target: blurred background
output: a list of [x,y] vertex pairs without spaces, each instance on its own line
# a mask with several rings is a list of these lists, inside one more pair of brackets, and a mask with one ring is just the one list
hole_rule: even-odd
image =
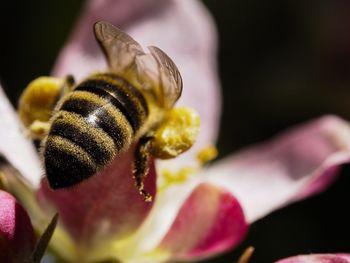
[[[221,157],[248,145],[264,140],[293,125],[326,114],[336,114],[350,121],[350,1],[342,0],[270,0],[222,1],[206,0],[203,1],[215,18],[219,34],[219,66],[224,103],[218,146]],[[269,262],[292,255],[303,253],[350,252],[350,217],[348,213],[350,197],[350,169],[346,166],[337,182],[325,193],[278,211],[252,225],[246,240],[238,248],[231,252],[206,262],[234,262],[247,246],[253,245],[257,249],[251,262]],[[0,77],[5,89],[11,100],[15,105],[21,91],[29,81],[41,75],[49,74],[58,53],[65,42],[84,1],[62,0],[54,3],[49,1],[38,0],[18,2],[8,1],[1,3]]]

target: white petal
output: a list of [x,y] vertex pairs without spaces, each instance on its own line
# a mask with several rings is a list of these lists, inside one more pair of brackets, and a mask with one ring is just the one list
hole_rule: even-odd
[[40,163],[38,155],[31,141],[23,136],[23,128],[21,125],[17,115],[2,89],[0,84],[0,153],[8,159],[26,178],[26,179],[36,187],[39,185],[40,178],[43,173]]

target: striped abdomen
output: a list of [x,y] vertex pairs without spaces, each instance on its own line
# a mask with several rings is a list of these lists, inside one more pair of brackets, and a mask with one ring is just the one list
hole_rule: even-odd
[[135,135],[145,121],[148,115],[148,108],[144,97],[141,92],[124,80],[112,74],[97,74],[79,84],[74,90],[65,97],[54,115],[51,128],[43,149],[44,160],[47,177],[52,188],[61,188],[76,184],[93,175],[103,167],[108,164],[121,152],[129,147]]

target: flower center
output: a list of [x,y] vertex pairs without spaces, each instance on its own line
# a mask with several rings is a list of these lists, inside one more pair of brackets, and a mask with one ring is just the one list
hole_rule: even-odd
[[197,174],[198,174],[198,170],[217,157],[218,151],[216,147],[212,145],[209,145],[197,152],[196,157],[198,163],[193,166],[186,166],[182,167],[177,171],[172,171],[168,169],[163,169],[161,173],[160,183],[157,190],[162,191],[174,184],[180,184],[185,183],[188,179]]

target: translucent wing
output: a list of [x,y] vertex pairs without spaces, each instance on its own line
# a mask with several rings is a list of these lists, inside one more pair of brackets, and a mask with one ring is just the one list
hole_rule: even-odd
[[142,47],[132,38],[127,34],[109,23],[104,21],[100,21],[94,24],[94,30],[95,36],[97,40],[102,48],[107,58],[110,68],[117,73],[121,73],[132,67],[136,56],[144,54]]
[[172,107],[181,95],[182,91],[183,84],[181,76],[179,70],[175,64],[167,54],[160,49],[154,46],[150,46],[149,49],[151,53],[158,63],[160,76],[160,86],[163,97],[164,106],[169,108]]
[[[181,95],[182,89],[182,81],[181,76],[175,64],[163,51],[158,48],[153,46],[149,47],[151,54],[145,54],[141,46],[131,37],[108,22],[100,21],[95,24],[94,27],[95,36],[102,48],[108,60],[110,68],[117,73],[125,73],[131,69],[137,68],[139,76],[139,80],[149,82],[147,83],[141,83],[143,87],[154,92],[160,104],[167,108],[171,108]],[[157,66],[149,66],[154,63],[148,63],[153,60]]]

